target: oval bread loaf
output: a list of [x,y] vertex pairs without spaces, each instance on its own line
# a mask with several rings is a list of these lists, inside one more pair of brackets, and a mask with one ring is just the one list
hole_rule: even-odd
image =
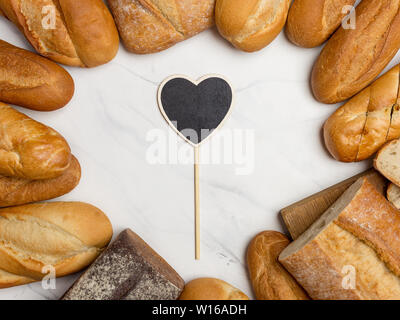
[[73,155],[70,164],[67,170],[60,176],[52,179],[38,180],[30,180],[12,177],[0,176],[0,207],[6,207],[25,204],[35,202],[56,198],[69,192],[76,187],[79,182],[81,175],[81,168],[77,159]]
[[25,107],[31,109],[41,111],[50,111],[58,109],[66,105],[72,98],[74,91],[74,83],[71,77],[62,67],[51,61],[29,51],[18,48],[4,41],[0,40],[0,101]]
[[41,280],[45,274],[42,272],[44,267],[53,267],[57,277],[77,272],[91,263],[101,252],[111,239],[112,235],[112,228],[110,222],[104,213],[95,207],[81,202],[50,202],[0,209],[0,287],[6,287]]
[[312,89],[317,100],[326,103],[337,103],[353,96],[373,81],[392,59],[400,47],[400,0],[364,0],[356,7],[356,29],[339,28],[324,47],[313,68],[311,79]]
[[225,281],[213,278],[200,278],[191,281],[185,285],[184,289],[179,299],[180,300],[250,300],[243,292],[232,286]]
[[285,24],[291,0],[217,0],[216,5],[216,24],[221,35],[236,47],[244,51],[251,52],[259,50],[265,47],[269,44],[276,38],[283,28]]
[[325,143],[327,148],[334,158],[340,161],[349,162],[361,161],[370,157],[383,146],[386,142],[400,137],[400,103],[399,88],[400,66],[397,65],[382,76],[369,86],[338,109],[326,122],[323,130]]
[[345,6],[353,6],[356,1],[354,0],[322,0],[318,1],[312,0],[294,0],[288,14],[288,19],[286,27],[286,33],[290,41],[299,46],[309,48],[315,47],[320,45],[328,39],[331,35],[340,25],[343,19],[348,12],[345,10]]
[[70,148],[68,144],[62,136],[54,130],[34,120],[5,104],[0,103],[0,175],[23,178],[32,180],[56,178],[65,172],[70,164],[71,154]]
[[107,0],[112,12],[124,45],[128,51],[140,54],[145,54],[157,52],[167,49],[177,43],[195,35],[202,31],[211,27],[214,25],[214,14],[215,0],[182,0],[178,1],[172,0]]
[[290,242],[285,235],[275,231],[266,231],[257,235],[251,242],[248,248],[247,255],[247,260],[250,277],[257,300],[309,300],[308,296],[291,275],[278,263],[278,258],[281,252],[288,246]]
[[113,19],[105,4],[100,0],[60,0],[56,1],[50,0],[0,0],[0,8],[8,19],[12,21],[22,32],[38,53],[60,63],[72,66],[89,67],[94,67],[108,62],[114,58],[118,50],[119,44],[119,36]]

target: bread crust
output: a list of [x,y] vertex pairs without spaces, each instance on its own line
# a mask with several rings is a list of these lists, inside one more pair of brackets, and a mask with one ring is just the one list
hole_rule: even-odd
[[[19,28],[38,53],[57,62],[71,66],[88,67],[94,67],[108,62],[114,58],[118,50],[119,44],[119,36],[113,19],[105,4],[100,0],[82,0],[78,1],[72,0],[0,0],[0,8],[6,16],[10,20]],[[56,29],[45,29],[42,25],[43,14],[41,9],[47,6],[54,6],[56,15]]]
[[225,281],[213,278],[198,278],[187,283],[179,299],[180,300],[250,300],[243,292],[232,286]]
[[249,0],[245,1],[239,0],[216,0],[216,24],[221,35],[238,49],[248,52],[254,52],[262,49],[272,42],[276,38],[283,28],[285,24],[291,0],[275,0],[271,1],[261,0]]
[[325,123],[323,128],[325,144],[328,150],[334,158],[340,161],[347,162],[361,161],[370,157],[388,141],[400,137],[400,114],[398,102],[399,100],[399,91],[400,67],[398,64],[378,79],[370,86],[366,88],[332,114]]
[[356,1],[354,0],[324,0],[320,1],[310,0],[295,0],[290,8],[286,28],[286,35],[291,42],[301,47],[310,48],[318,46],[325,42],[340,25],[343,19],[346,15],[342,10],[344,6],[353,6]]
[[69,167],[71,158],[71,151],[69,145],[61,135],[54,130],[30,118],[7,105],[0,102],[0,175],[15,177],[32,180],[50,179],[58,177],[64,173]]
[[30,281],[37,281],[43,278],[42,268],[46,266],[53,266],[58,277],[76,272],[90,264],[101,252],[111,239],[112,235],[112,228],[110,222],[103,212],[91,205],[79,202],[49,202],[0,209],[0,270],[5,271],[0,273],[0,286],[5,287]]
[[[301,236],[281,253],[279,260],[304,288],[312,299],[400,299],[400,243],[398,235],[400,230],[400,216],[397,211],[374,187],[366,178],[361,178],[354,184]],[[356,278],[353,287],[344,287],[345,274],[344,267],[354,268]]]
[[356,9],[356,29],[339,28],[327,43],[317,60],[312,71],[311,82],[314,95],[318,101],[326,103],[336,103],[349,98],[364,88],[373,81],[392,59],[400,47],[400,8],[400,0],[364,0]]
[[278,257],[282,250],[289,245],[290,241],[285,235],[275,231],[264,231],[257,235],[251,242],[247,251],[247,261],[249,273],[255,295],[258,300],[307,300],[309,299],[305,291],[301,288],[293,277],[283,268],[278,261]]
[[37,55],[29,51],[18,48],[4,41],[0,40],[0,101],[25,107],[31,109],[41,111],[52,111],[63,107],[70,101],[74,93],[74,83],[72,78],[67,71],[55,63]]
[[145,54],[158,52],[166,49],[214,25],[214,12],[215,0],[183,0],[179,1],[171,0],[108,0],[109,6],[112,12],[124,45],[128,51],[139,54]]
[[0,176],[0,207],[6,207],[26,204],[29,203],[52,199],[63,195],[69,192],[78,185],[81,175],[81,168],[77,159],[73,155],[70,164],[67,170],[60,176],[52,179],[40,180],[29,180],[4,176]]

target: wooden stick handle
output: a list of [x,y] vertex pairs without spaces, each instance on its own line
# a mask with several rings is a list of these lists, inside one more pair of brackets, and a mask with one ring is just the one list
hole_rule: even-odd
[[199,147],[195,145],[194,150],[194,184],[195,206],[195,258],[196,260],[200,260],[200,204],[199,181]]

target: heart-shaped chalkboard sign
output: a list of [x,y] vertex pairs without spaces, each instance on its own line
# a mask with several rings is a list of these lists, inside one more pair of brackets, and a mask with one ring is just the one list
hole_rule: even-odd
[[195,81],[181,75],[176,75],[166,79],[160,86],[158,93],[158,101],[160,110],[164,117],[173,129],[187,142],[195,146],[199,145],[211,136],[212,133],[220,126],[227,117],[232,106],[233,94],[232,88],[228,81],[221,76],[217,75],[208,75]]

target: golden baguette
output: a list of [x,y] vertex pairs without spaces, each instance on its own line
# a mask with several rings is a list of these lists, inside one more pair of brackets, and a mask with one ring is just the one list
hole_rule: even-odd
[[49,179],[57,177],[64,173],[70,165],[71,153],[69,145],[61,135],[54,130],[30,118],[7,105],[0,102],[0,175],[22,178],[32,180],[45,179]]
[[[6,17],[18,27],[38,53],[60,63],[72,66],[89,67],[94,67],[108,62],[114,58],[118,50],[119,44],[119,36],[114,22],[108,9],[102,0],[61,0],[57,1],[49,0],[0,0],[0,8]],[[42,11],[46,8],[53,8],[55,26],[43,24],[52,20],[52,10]]]
[[0,207],[6,207],[19,205],[56,198],[69,192],[76,187],[79,182],[81,175],[81,169],[78,160],[72,155],[70,164],[67,170],[60,176],[52,179],[38,180],[29,180],[4,176],[0,176]]
[[221,35],[236,47],[244,51],[251,52],[260,50],[272,42],[278,35],[284,27],[291,0],[275,0],[271,1],[259,0],[249,0],[245,1],[239,0],[217,0],[215,12],[216,16],[216,24]]
[[140,54],[144,54],[158,52],[166,49],[214,25],[214,14],[215,0],[183,0],[179,1],[163,0],[108,0],[109,6],[112,12],[124,45],[128,51]]
[[312,0],[294,0],[294,1],[289,11],[287,24],[286,27],[286,34],[291,42],[301,47],[310,48],[318,46],[325,42],[340,25],[343,19],[348,12],[345,10],[345,6],[353,6],[357,0],[322,0],[318,1]]
[[324,126],[324,139],[327,148],[334,158],[340,161],[347,162],[361,161],[370,157],[383,146],[386,142],[400,137],[400,93],[399,88],[400,66],[397,65],[378,79],[371,85],[350,100],[329,117]]
[[53,267],[57,278],[79,271],[91,263],[102,251],[112,238],[112,228],[110,222],[104,213],[94,206],[79,202],[50,202],[0,209],[0,287],[8,287],[40,280],[45,276],[43,267]]
[[371,83],[387,65],[392,59],[400,48],[400,0],[363,0],[356,10],[356,24],[355,29],[349,29],[339,28],[323,49],[314,66],[311,77],[312,89],[317,100],[326,103],[336,103],[350,98]]
[[74,83],[71,77],[62,67],[51,61],[29,51],[18,48],[4,41],[0,40],[0,101],[25,107],[31,109],[41,111],[50,111],[58,109],[66,105],[72,98],[74,91]]

